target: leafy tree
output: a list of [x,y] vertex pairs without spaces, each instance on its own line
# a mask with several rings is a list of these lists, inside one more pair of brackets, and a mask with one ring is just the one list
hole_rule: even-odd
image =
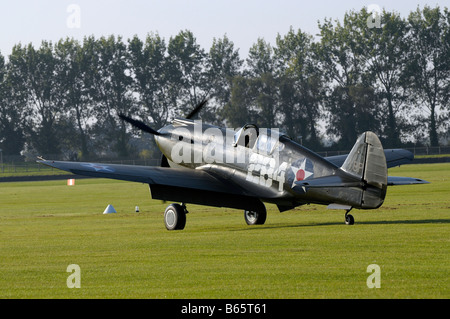
[[212,97],[208,106],[198,115],[208,122],[239,127],[246,123],[254,123],[262,127],[280,127],[295,139],[301,136],[305,145],[317,148],[319,141],[318,122],[324,123],[327,134],[339,138],[336,148],[349,149],[361,132],[371,130],[380,135],[385,147],[398,147],[409,134],[419,139],[423,133],[433,147],[439,143],[439,134],[448,134],[450,113],[450,14],[448,9],[426,7],[411,12],[407,20],[392,12],[382,11],[380,27],[368,25],[369,12],[365,9],[347,12],[342,20],[319,22],[320,38],[317,42],[307,33],[291,28],[288,33],[277,37],[275,47],[260,37],[250,49],[245,63],[239,56],[239,51],[227,36],[214,40],[208,52],[201,48],[192,32],[185,30],[166,41],[157,34],[150,33],[142,40],[135,36],[124,43],[121,37],[87,37],[81,43],[72,39],[62,39],[54,45],[44,40],[38,49],[31,45],[15,45],[7,62],[0,53],[0,146],[5,154],[18,154],[23,147],[42,155],[61,155],[69,151],[81,151],[83,158],[93,154],[104,155],[134,156],[138,153],[131,145],[129,126],[118,118],[119,112],[139,117],[156,128],[164,126],[171,117],[188,115],[192,108],[207,97]]
[[209,84],[205,68],[206,62],[206,53],[197,42],[196,39],[191,31],[180,31],[178,35],[170,38],[168,48],[167,67],[169,71],[169,80],[172,88],[173,100],[177,100],[177,104],[172,106],[176,109],[175,116],[182,116],[189,113],[193,107],[206,98],[211,92],[211,87]]
[[408,78],[413,89],[413,96],[417,104],[423,106],[422,111],[428,111],[428,119],[424,122],[428,125],[429,137],[431,146],[439,146],[438,133],[439,127],[445,123],[443,121],[448,119],[445,115],[445,106],[448,102],[450,75],[450,68],[449,29],[450,22],[447,8],[443,14],[439,7],[433,8],[426,6],[422,10],[418,9],[409,15],[408,20],[410,31],[408,38],[411,49],[408,56]]
[[89,77],[88,82],[91,87],[90,93],[96,105],[93,110],[93,114],[97,120],[93,128],[99,138],[98,147],[104,147],[107,152],[112,151],[122,157],[127,157],[135,151],[130,145],[129,141],[130,137],[125,124],[118,116],[119,113],[131,114],[135,113],[136,106],[133,100],[131,89],[132,80],[129,63],[129,54],[126,46],[123,42],[121,37],[111,36],[107,38],[103,37],[97,40],[91,37],[85,40],[84,46],[90,62]]
[[139,113],[157,128],[164,126],[167,123],[171,107],[176,104],[172,90],[172,85],[169,81],[169,71],[167,67],[167,60],[165,55],[167,50],[165,42],[158,34],[148,34],[144,44],[136,35],[130,40],[128,47],[132,80],[131,88],[137,95],[138,102],[142,108]]
[[324,107],[328,111],[329,117],[327,132],[338,137],[340,147],[347,149],[352,147],[358,135],[367,130],[371,130],[380,135],[379,111],[371,109],[368,114],[369,109],[359,104],[363,99],[355,99],[355,92],[361,91],[370,92],[373,87],[373,75],[367,71],[363,49],[360,45],[362,30],[367,28],[367,18],[353,11],[346,13],[342,25],[338,20],[334,26],[330,19],[319,25],[321,32],[321,40],[317,47],[320,66],[329,85],[329,89],[324,102]]
[[22,107],[21,100],[23,102],[17,94],[21,92],[16,93],[13,88],[8,78],[7,69],[4,57],[0,54],[0,148],[5,155],[19,155],[24,145],[24,138],[21,123],[21,105]]
[[251,82],[248,78],[241,76],[237,76],[233,78],[231,89],[231,94],[230,101],[225,105],[223,109],[222,114],[226,120],[228,126],[236,128],[242,127],[245,123],[256,123],[257,115],[257,111],[248,106],[254,104],[254,96],[252,92],[252,87]]
[[79,42],[72,39],[65,39],[58,42],[55,46],[55,57],[57,64],[56,74],[57,80],[61,87],[60,91],[63,107],[67,114],[66,127],[72,127],[72,133],[75,132],[71,139],[66,139],[66,144],[70,147],[81,150],[82,158],[89,158],[90,152],[88,145],[89,138],[88,133],[90,125],[89,122],[92,118],[92,102],[89,93],[89,88],[86,81],[88,69],[88,63],[86,58],[86,54]]
[[[310,35],[299,30],[296,32],[291,28],[289,32],[283,37],[278,34],[277,41],[277,45],[275,49],[276,60],[278,65],[277,69],[279,74],[278,83],[283,85],[283,90],[280,98],[284,115],[284,125],[291,136],[297,138],[302,135],[302,141],[317,147],[318,141],[318,136],[316,125],[320,118],[320,104],[323,97],[324,85],[323,78],[316,62],[315,49],[312,38]],[[287,85],[292,85],[292,89],[288,89]]]
[[[226,35],[221,39],[214,39],[207,58],[206,69],[209,85],[211,86],[210,95],[213,96],[217,106],[214,111],[218,109],[216,112],[208,112],[202,111],[202,118],[209,122],[216,123],[223,119],[223,106],[229,102],[231,98],[231,91],[233,79],[240,75],[242,66],[244,61],[240,59],[239,51],[234,48],[234,44]],[[210,102],[206,110],[212,110],[213,108]]]
[[[379,101],[385,105],[379,109],[380,124],[384,125],[384,147],[398,147],[401,143],[400,138],[404,120],[401,116],[401,111],[405,109],[405,103],[407,96],[411,93],[407,83],[404,78],[405,70],[407,61],[408,43],[405,38],[408,31],[406,21],[397,14],[389,12],[384,10],[381,15],[381,28],[372,28],[366,27],[361,29],[361,38],[358,42],[361,47],[362,63],[366,64],[368,73],[376,76],[373,86],[376,90]],[[363,18],[370,14],[363,8],[358,14]]]
[[55,76],[56,63],[53,52],[53,45],[49,42],[43,41],[40,48],[36,50],[30,43],[26,48],[20,45],[16,45],[13,49],[9,61],[9,74],[12,85],[26,95],[26,102],[24,112],[25,119],[24,128],[28,136],[29,142],[38,153],[43,154],[61,154],[60,136],[55,128],[62,113],[62,101],[60,98],[60,86]]
[[[224,113],[232,123],[238,127],[246,123],[252,123],[264,127],[270,128],[278,126],[278,90],[277,83],[274,72],[275,68],[273,54],[273,50],[270,44],[260,38],[249,50],[249,56],[247,59],[247,68],[242,76],[235,78],[236,79],[233,83],[230,102],[224,107]],[[239,110],[239,115],[235,113]],[[242,111],[247,108],[246,112]]]
[[271,73],[275,72],[275,63],[273,53],[273,49],[271,45],[262,38],[258,38],[256,43],[251,47],[250,46],[248,57],[246,60],[247,64],[246,73],[251,77],[256,77]]
[[249,81],[252,87],[252,94],[255,98],[254,100],[255,110],[257,110],[257,115],[256,122],[260,127],[273,128],[279,127],[280,123],[279,118],[279,93],[277,79],[273,73],[265,73],[260,76]]

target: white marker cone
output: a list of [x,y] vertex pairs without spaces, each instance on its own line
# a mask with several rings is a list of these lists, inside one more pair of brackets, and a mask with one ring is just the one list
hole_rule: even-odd
[[103,213],[104,214],[116,213],[116,211],[113,206],[109,204],[106,208]]

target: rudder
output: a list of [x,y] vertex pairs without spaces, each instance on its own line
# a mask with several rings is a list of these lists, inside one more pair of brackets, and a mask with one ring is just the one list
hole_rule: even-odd
[[346,172],[360,178],[364,183],[361,199],[361,208],[377,208],[381,206],[385,198],[387,187],[387,166],[384,151],[381,143],[378,137],[373,132],[367,131],[359,137],[344,163],[341,168]]

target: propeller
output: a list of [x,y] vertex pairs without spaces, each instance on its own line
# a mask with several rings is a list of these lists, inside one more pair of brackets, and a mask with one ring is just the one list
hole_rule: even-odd
[[206,105],[209,100],[209,98],[206,98],[203,100],[198,104],[196,106],[187,116],[186,119],[191,119],[200,112],[201,109]]
[[[131,118],[121,113],[119,116],[122,120],[127,122],[133,126],[145,132],[158,136],[163,136],[168,134],[166,133],[161,133],[153,129],[144,123],[142,121]],[[190,119],[192,118],[199,113],[202,108],[206,105],[209,99],[210,98],[206,98],[196,105],[194,109],[187,115],[186,119]],[[168,160],[164,154],[162,154],[161,162],[161,166],[164,167],[170,167]]]
[[[144,123],[142,121],[131,118],[121,113],[119,116],[121,119],[127,122],[137,128],[145,132],[155,135],[160,136],[165,135],[153,129]],[[196,105],[196,107],[187,115],[186,119],[190,119],[199,113],[202,108],[206,105],[209,99],[210,98],[206,98]]]
[[161,133],[156,131],[141,121],[133,119],[124,115],[125,114],[119,114],[119,117],[123,120],[127,122],[145,132],[155,135],[159,136],[164,135]]

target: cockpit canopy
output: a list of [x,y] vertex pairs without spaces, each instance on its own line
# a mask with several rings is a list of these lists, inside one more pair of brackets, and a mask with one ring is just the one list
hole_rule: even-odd
[[235,133],[233,146],[240,145],[249,148],[253,148],[257,152],[261,154],[269,155],[273,153],[276,149],[280,150],[285,145],[279,142],[280,137],[285,135],[276,130],[266,129],[259,129],[256,125],[252,124],[246,124],[240,129]]
[[242,146],[249,148],[253,148],[254,145],[259,134],[259,129],[256,125],[252,124],[246,124],[240,129],[235,133],[233,146],[241,145]]

